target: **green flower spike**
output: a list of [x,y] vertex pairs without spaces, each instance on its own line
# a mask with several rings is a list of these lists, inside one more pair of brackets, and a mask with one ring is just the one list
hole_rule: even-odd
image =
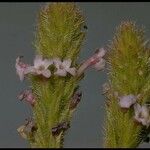
[[129,22],[122,22],[118,28],[114,38],[112,42],[108,48],[109,52],[107,56],[108,67],[108,71],[109,81],[105,86],[106,105],[105,128],[105,138],[104,140],[106,148],[135,148],[139,146],[144,140],[148,135],[150,131],[150,112],[149,114],[150,109],[148,104],[150,101],[150,71],[149,67],[150,63],[150,50],[147,43],[145,39],[143,30],[136,26],[135,23]]
[[[70,127],[70,123],[72,115],[79,101],[80,95],[76,99],[72,100],[78,89],[79,81],[83,78],[83,74],[79,76],[75,75],[78,67],[77,61],[79,54],[85,35],[85,29],[84,31],[85,22],[83,17],[80,11],[74,3],[52,3],[44,5],[40,11],[38,16],[36,32],[36,39],[34,44],[36,48],[36,56],[34,60],[34,65],[30,66],[21,62],[19,57],[17,58],[16,63],[17,73],[22,81],[26,75],[31,83],[32,94],[29,95],[27,91],[22,93],[19,97],[21,100],[23,99],[29,102],[30,104],[34,102],[34,105],[32,105],[33,115],[33,119],[37,127],[24,125],[18,128],[18,132],[26,139],[28,140],[32,147],[41,148],[59,148],[63,147],[64,134],[66,130]],[[32,133],[35,128],[34,133]]]

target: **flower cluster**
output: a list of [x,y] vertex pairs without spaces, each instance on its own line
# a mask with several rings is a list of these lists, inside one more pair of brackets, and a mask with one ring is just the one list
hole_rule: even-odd
[[[105,65],[105,59],[103,58],[106,53],[106,49],[105,51],[102,47],[95,52],[95,54],[82,63],[78,69],[74,67],[71,67],[72,61],[71,59],[64,59],[63,61],[59,58],[54,58],[48,59],[44,58],[44,60],[41,55],[36,55],[34,60],[33,62],[33,66],[23,63],[22,60],[23,56],[21,56],[17,57],[15,66],[16,68],[16,72],[19,77],[21,81],[23,81],[25,77],[29,74],[36,76],[42,76],[46,78],[50,78],[51,77],[52,73],[49,67],[52,65],[54,65],[56,69],[56,71],[52,74],[54,75],[65,77],[67,74],[68,73],[73,76],[79,76],[83,74],[87,68],[91,66],[95,68],[96,70],[100,70],[104,69]],[[28,101],[26,102],[30,103],[33,107],[35,103],[35,96],[32,92],[31,90],[24,90],[19,96],[18,94],[18,99]],[[74,107],[72,106],[71,106],[69,107]]]
[[55,71],[54,74],[55,75],[62,76],[66,76],[67,74],[68,73],[69,73],[74,76],[76,75],[76,68],[74,67],[71,68],[71,59],[66,59],[63,61],[62,62],[59,58],[51,59],[43,59],[42,56],[38,55],[37,55],[34,60],[33,65],[34,66],[31,66],[22,62],[21,59],[23,57],[18,57],[16,60],[16,72],[18,75],[21,81],[22,81],[27,74],[37,75],[41,75],[45,77],[46,78],[50,78],[51,74],[51,71],[48,69],[50,65],[54,64],[57,69],[56,73]]
[[135,121],[139,122],[140,123],[144,126],[149,127],[150,123],[150,107],[149,109],[148,105],[144,104],[145,105],[141,105],[138,103],[137,102],[139,96],[137,96],[130,94],[131,95],[127,95],[120,97],[119,98],[119,106],[122,108],[129,109],[132,105],[134,109],[134,117]]
[[79,69],[74,68],[76,67],[71,67],[71,63],[72,63],[71,59],[64,59],[63,62],[60,58],[44,59],[39,55],[36,56],[33,63],[33,66],[26,64],[22,62],[22,56],[19,56],[16,60],[16,72],[18,75],[21,81],[23,81],[26,75],[30,74],[35,75],[41,75],[45,77],[46,78],[50,78],[50,77],[52,74],[49,68],[53,64],[56,68],[57,69],[55,73],[54,71],[54,75],[63,76],[63,77],[67,75],[67,73],[71,74],[73,76],[79,76],[84,73],[84,72],[87,68],[91,66],[97,70],[101,70],[104,69],[105,65],[105,59],[103,58],[106,53],[106,51],[102,48],[96,51],[94,55],[89,58],[80,65]]
[[[50,77],[52,74],[49,68],[50,65],[55,65],[56,69],[57,69],[55,73],[54,71],[54,75],[60,76],[64,76],[63,77],[67,75],[67,73],[69,73],[73,76],[77,75],[76,74],[76,69],[75,67],[71,67],[71,59],[66,59],[62,61],[58,58],[52,59],[43,59],[42,56],[38,55],[34,58],[33,66],[26,64],[22,62],[22,57],[24,56],[19,56],[16,60],[16,65],[15,63],[16,71],[16,72],[22,82],[26,76],[26,75],[31,74],[35,76],[40,75],[41,75],[46,78],[50,78]],[[34,106],[35,104],[35,96],[32,92],[31,90],[25,90],[18,95],[18,99],[20,100],[24,100],[31,104],[31,106]]]

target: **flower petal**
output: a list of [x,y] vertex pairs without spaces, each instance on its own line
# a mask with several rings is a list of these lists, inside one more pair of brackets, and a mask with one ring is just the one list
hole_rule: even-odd
[[44,76],[47,78],[48,78],[52,75],[51,74],[50,70],[47,69],[43,71],[42,74]]
[[100,70],[104,69],[105,65],[105,61],[106,62],[102,57],[99,62],[98,62],[93,66],[96,70],[100,71]]
[[20,61],[20,56],[16,58],[16,67],[17,67]]
[[147,119],[149,118],[149,111],[148,106],[147,108],[144,104],[141,109],[142,113],[142,116]]
[[43,64],[46,70],[51,64],[53,64],[53,61],[49,59],[44,59]]
[[40,66],[42,63],[42,56],[40,55],[36,55],[34,61],[34,66],[35,68]]
[[31,73],[32,74],[36,74],[36,68],[35,70],[34,66],[30,66],[26,68],[24,73],[26,74]]
[[118,99],[120,99],[119,104],[121,108],[130,108],[131,105],[135,104],[137,99],[136,96],[135,96],[131,94],[129,95],[123,96]]
[[66,70],[62,69],[58,69],[54,74],[60,76],[66,76],[67,74]]
[[134,106],[134,111],[136,119],[139,115],[141,111],[141,104],[140,106],[137,102]]
[[25,80],[24,79],[24,73],[28,65],[23,63],[22,61],[21,63],[21,60],[22,56],[18,56],[20,57],[17,57],[15,66],[17,75],[18,75],[21,81]]
[[62,63],[60,59],[61,58],[54,58],[53,61],[54,64],[57,69],[59,69],[59,67]]
[[65,68],[70,68],[72,60],[71,62],[71,59],[65,59],[62,64],[64,67]]
[[31,90],[26,90],[22,92],[21,92],[19,96],[18,94],[18,99],[27,101],[28,102],[29,102],[33,107],[35,103],[35,97]]
[[106,50],[103,48],[101,48],[97,51],[99,52],[96,52],[98,57],[102,57],[106,54]]
[[22,71],[18,72],[19,77],[22,82],[24,79],[24,73],[25,72]]

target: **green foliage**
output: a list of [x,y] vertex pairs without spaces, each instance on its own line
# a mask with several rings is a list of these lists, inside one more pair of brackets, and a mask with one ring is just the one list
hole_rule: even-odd
[[134,148],[138,146],[142,141],[143,137],[149,133],[149,129],[148,129],[140,124],[136,124],[133,118],[134,114],[133,107],[125,111],[120,108],[118,104],[118,99],[116,95],[117,92],[119,96],[132,94],[137,95],[141,94],[138,102],[140,104],[144,104],[150,101],[150,86],[149,81],[150,83],[149,61],[150,51],[147,44],[145,40],[143,29],[141,29],[134,24],[136,23],[128,22],[122,22],[120,26],[119,26],[112,42],[109,46],[108,64],[109,66],[108,71],[109,77],[109,81],[110,89],[106,95],[107,100],[106,103],[105,136],[105,147],[116,148]]
[[[34,140],[29,140],[31,144],[31,147],[46,148],[58,148],[63,147],[63,139],[64,134],[63,130],[58,136],[52,136],[52,128],[60,123],[65,122],[63,121],[70,122],[71,120],[72,114],[74,110],[69,109],[71,97],[73,96],[75,90],[78,86],[78,83],[81,78],[68,75],[64,77],[56,76],[52,75],[49,79],[47,79],[37,76],[31,76],[30,79],[32,86],[33,91],[36,96],[36,103],[33,109],[33,118],[35,121],[38,128],[34,135]],[[62,59],[71,58],[72,62],[72,66],[77,66],[76,62],[85,34],[83,30],[84,23],[84,19],[76,5],[73,3],[51,3],[43,7],[40,12],[38,18],[38,22],[36,35],[35,46],[38,54],[40,54],[44,57],[49,58],[53,58],[58,57]],[[52,74],[55,71],[53,66],[51,66]]]

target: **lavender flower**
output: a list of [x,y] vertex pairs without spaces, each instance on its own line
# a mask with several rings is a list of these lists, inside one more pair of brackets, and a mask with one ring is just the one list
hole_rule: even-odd
[[119,97],[119,104],[121,108],[130,108],[131,106],[132,105],[136,103],[137,99],[137,97],[131,94],[130,95],[126,95],[121,97]]
[[29,65],[22,62],[21,61],[21,60],[23,56],[18,56],[20,57],[17,57],[15,66],[16,68],[16,72],[18,75],[21,81],[23,81],[25,76],[26,73],[27,75],[27,72],[26,71],[29,66]]
[[150,109],[145,105],[142,106],[138,104],[135,104],[134,106],[134,110],[135,114],[134,119],[140,123],[143,123],[141,124],[147,127],[150,125]]
[[84,72],[88,67],[93,66],[93,68],[94,68],[99,71],[103,69],[105,65],[105,59],[103,59],[103,57],[106,53],[106,51],[102,48],[100,49],[98,49],[93,56],[92,56],[84,62],[82,64],[78,70],[77,73],[79,77],[83,72],[84,74]]
[[49,78],[51,75],[51,73],[49,69],[48,68],[52,63],[53,65],[53,61],[51,60],[41,58],[43,57],[39,55],[37,55],[34,60],[34,66],[32,66],[28,67],[26,73],[30,73],[36,75],[42,75],[47,78]]
[[24,91],[18,95],[18,99],[20,100],[24,100],[31,104],[33,107],[35,103],[35,97],[32,92],[31,90],[26,90]]
[[55,65],[57,69],[57,71],[53,74],[61,76],[66,76],[67,74],[67,72],[74,76],[76,75],[76,68],[74,67],[71,68],[71,59],[66,59],[62,62],[59,58],[54,58],[56,59],[53,59]]

